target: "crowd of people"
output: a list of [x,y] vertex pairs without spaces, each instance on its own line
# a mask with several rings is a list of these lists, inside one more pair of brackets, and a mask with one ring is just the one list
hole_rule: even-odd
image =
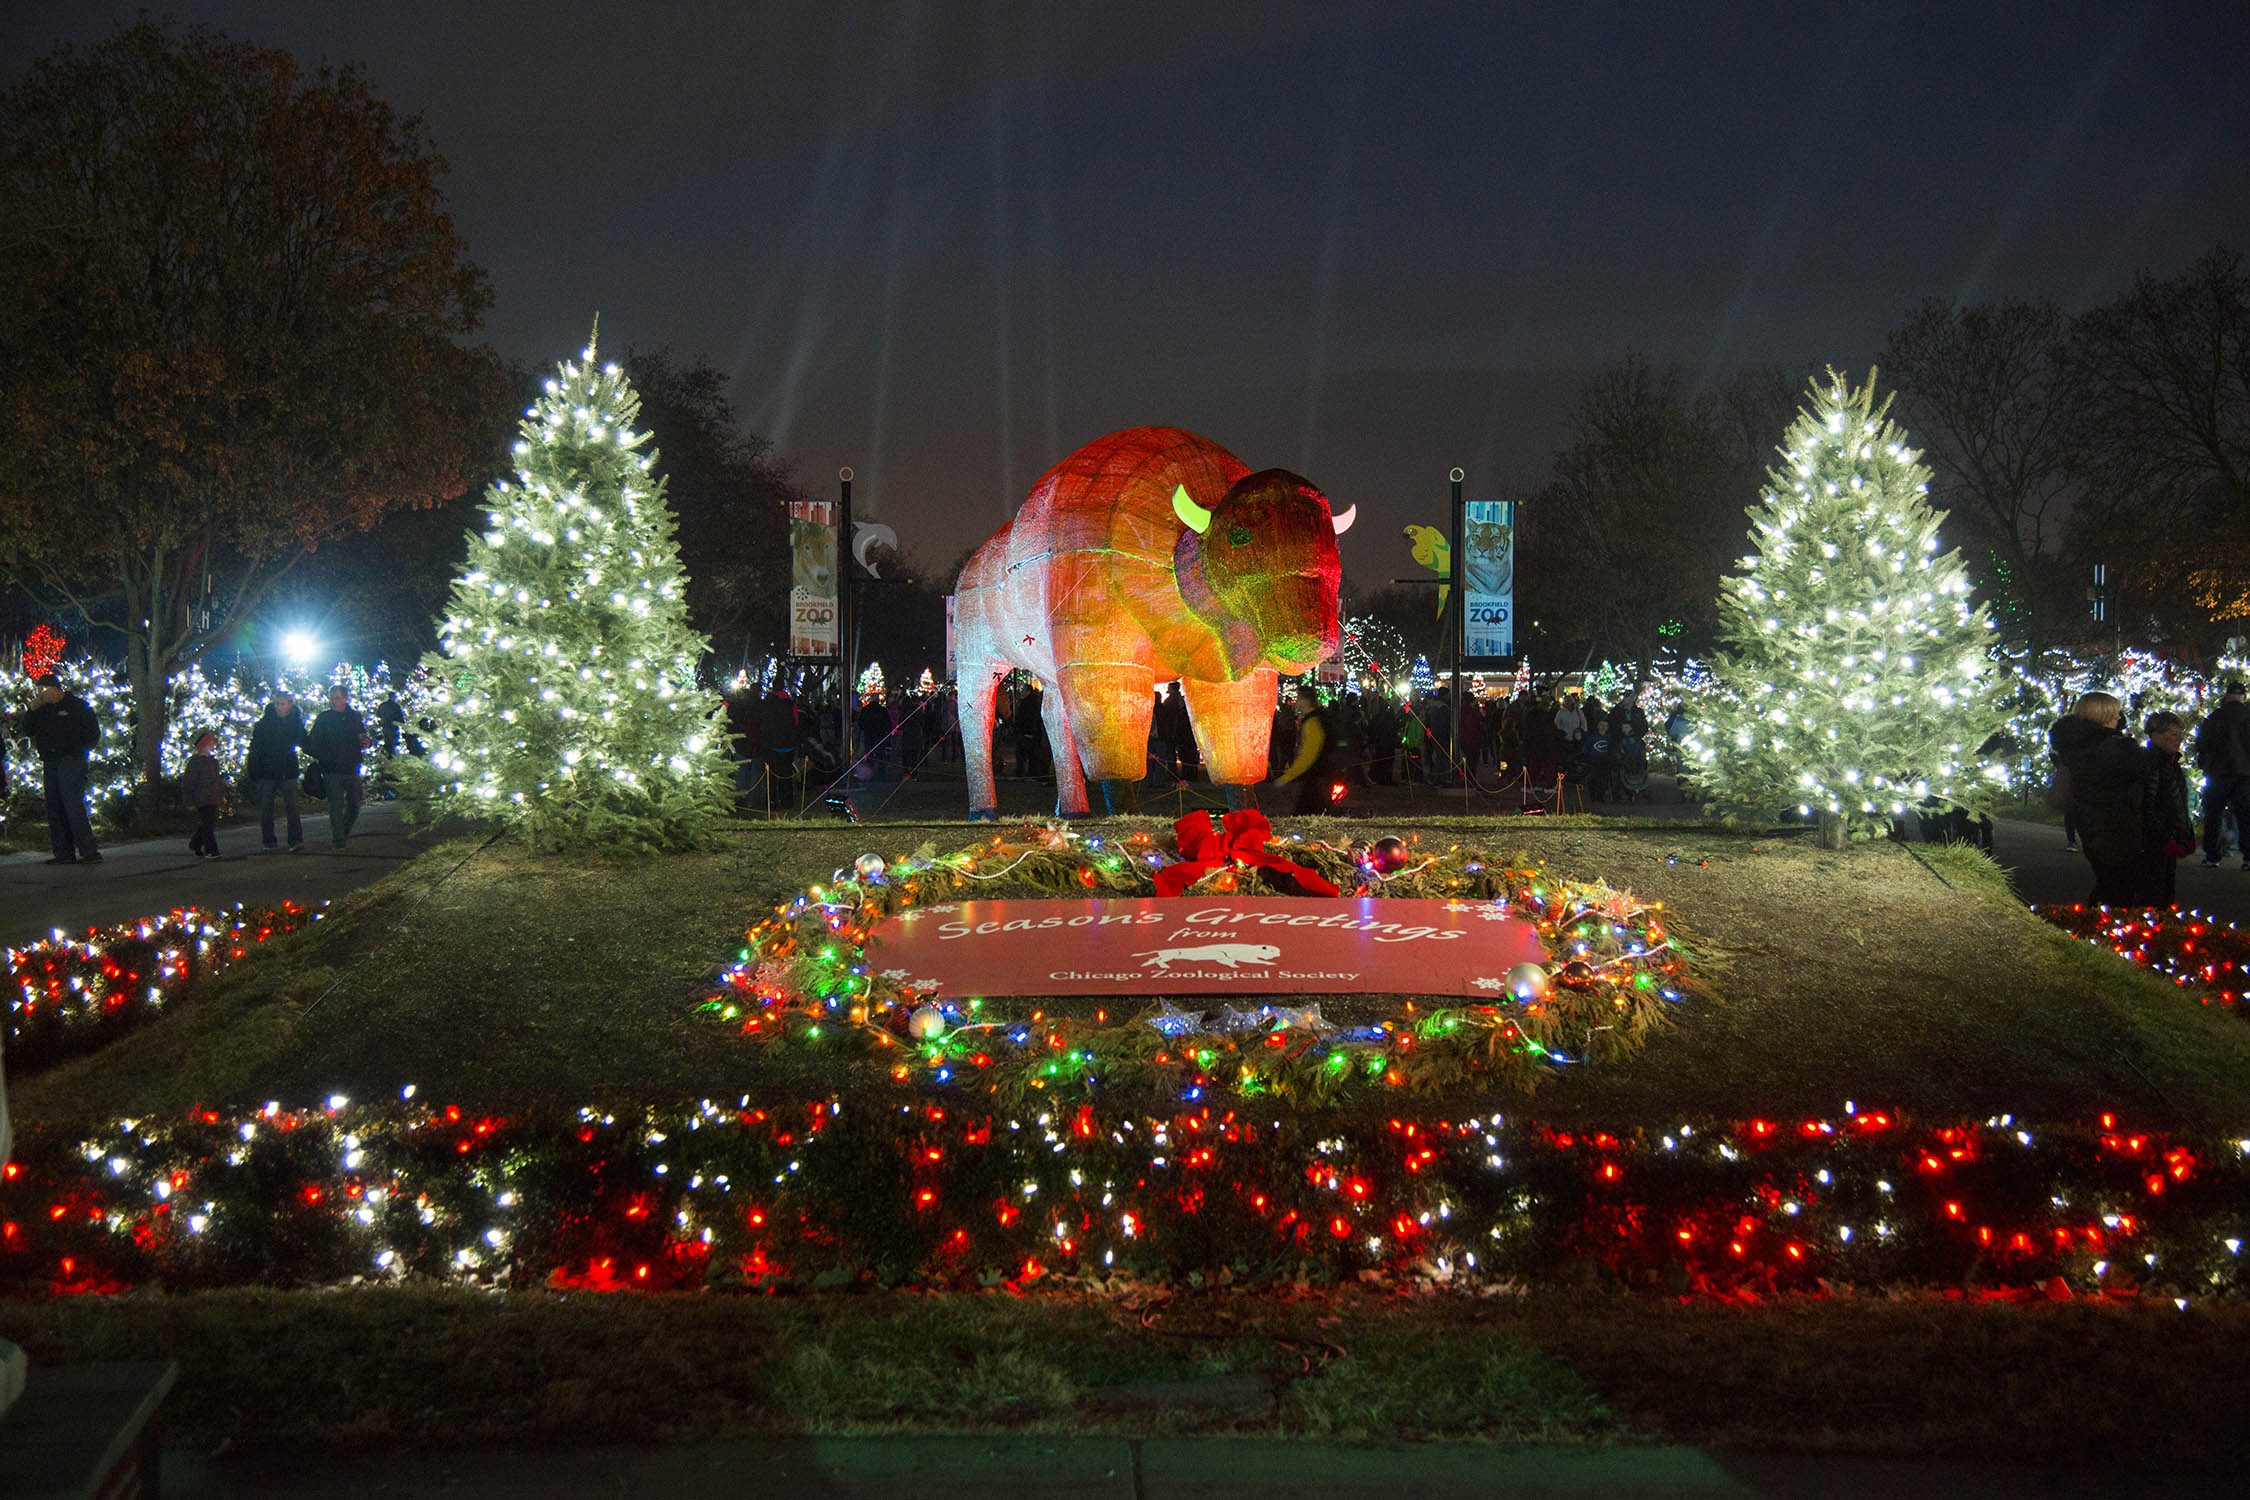
[[[1607,708],[1594,695],[1560,689],[1475,699],[1456,717],[1447,688],[1437,687],[1408,699],[1350,690],[1312,706],[1319,713],[1319,767],[1354,787],[1474,783],[1485,791],[1514,791],[1525,805],[1547,806],[1574,787],[1591,803],[1628,803],[1646,799],[1651,761],[1672,756],[1688,725],[1679,708],[1659,725],[1631,698]],[[750,811],[786,812],[846,783],[898,781],[963,759],[955,691],[864,693],[852,711],[854,764],[843,763],[843,714],[833,697],[800,696],[778,683],[763,691],[739,690],[727,696],[727,733],[737,766],[736,791]],[[997,695],[992,733],[996,770],[1020,779],[1044,779],[1054,770],[1043,685],[1018,678]],[[1146,781],[1159,788],[1200,782],[1206,776],[1181,683],[1158,689],[1151,703]],[[1307,709],[1297,692],[1274,713],[1267,779],[1288,784],[1311,774],[1312,761],[1297,769]]]
[[[300,788],[328,805],[332,846],[343,849],[363,805],[362,773],[372,741],[364,717],[351,706],[348,693],[340,686],[330,692],[329,706],[307,721],[289,690],[275,691],[253,728],[238,780],[248,783],[259,811],[262,842],[267,850],[303,851]],[[20,717],[14,731],[30,742],[40,762],[42,792],[52,854],[45,863],[58,866],[102,863],[87,802],[89,764],[105,733],[98,712],[51,670],[35,678],[35,702]],[[207,730],[195,734],[179,790],[183,808],[197,817],[187,850],[196,859],[219,859],[216,824],[238,781],[217,760],[218,734]],[[394,693],[376,710],[387,750],[395,752],[402,713]],[[8,791],[8,766],[0,753],[0,796]]]
[[[2168,711],[2146,715],[2137,741],[2129,730],[2122,700],[2107,692],[2088,692],[2049,731],[2054,770],[2047,801],[2064,812],[2066,846],[2081,849],[2095,876],[2091,902],[2111,906],[2169,906],[2175,901],[2178,862],[2198,850],[2198,833],[2190,816],[2186,759],[2190,742],[2186,722]],[[2201,864],[2218,868],[2230,852],[2240,852],[2244,871],[2250,869],[2250,729],[2250,710],[2242,681],[2227,682],[2218,705],[2195,727],[2191,753],[2202,780]]]
[[[950,686],[922,694],[898,690],[863,694],[852,712],[854,763],[844,764],[843,709],[833,697],[801,697],[779,682],[761,693],[743,688],[726,698],[726,733],[736,766],[735,787],[739,801],[752,812],[789,812],[849,782],[899,781],[911,778],[932,763],[957,762],[962,756],[955,698]],[[1035,689],[1023,718],[1036,724],[1038,709]],[[1017,735],[1019,764],[1028,753]]]
[[[1683,710],[1674,706],[1661,724],[1654,724],[1639,700],[1629,695],[1608,707],[1589,691],[1523,689],[1514,695],[1466,699],[1456,716],[1448,688],[1435,687],[1408,699],[1348,691],[1319,710],[1324,744],[1340,741],[1352,750],[1340,770],[1351,785],[1476,785],[1481,791],[1514,793],[1524,806],[1549,806],[1575,786],[1588,803],[1629,803],[1647,800],[1651,762],[1673,756],[1689,725]],[[1272,755],[1279,780],[1296,780],[1297,751],[1288,722],[1277,720]],[[1340,754],[1331,747],[1322,753],[1335,762]],[[1298,723],[1305,716],[1300,688]]]

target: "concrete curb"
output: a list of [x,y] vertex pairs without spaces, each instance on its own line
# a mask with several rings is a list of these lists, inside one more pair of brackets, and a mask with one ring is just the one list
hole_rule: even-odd
[[164,1493],[186,1500],[222,1495],[257,1500],[288,1497],[475,1496],[480,1500],[711,1499],[751,1496],[817,1500],[1201,1500],[1240,1496],[1348,1500],[1401,1496],[1430,1500],[1506,1497],[1512,1500],[1855,1500],[1888,1494],[1942,1500],[2128,1500],[2141,1496],[2186,1500],[2235,1495],[2238,1486],[2216,1477],[2133,1474],[1948,1460],[1710,1450],[1687,1447],[1506,1447],[1466,1444],[1351,1445],[1277,1440],[894,1436],[743,1439],[652,1448],[337,1452],[256,1455],[217,1461],[177,1452],[165,1455]]

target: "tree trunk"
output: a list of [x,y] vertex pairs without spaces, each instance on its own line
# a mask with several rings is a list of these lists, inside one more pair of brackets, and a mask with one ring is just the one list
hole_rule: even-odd
[[153,833],[161,802],[161,755],[167,724],[169,677],[168,664],[157,659],[158,646],[149,634],[128,634],[127,669],[133,707],[133,759],[140,772],[134,799],[136,832]]
[[1840,851],[1847,847],[1847,823],[1840,814],[1823,810],[1819,815],[1817,846],[1823,850]]

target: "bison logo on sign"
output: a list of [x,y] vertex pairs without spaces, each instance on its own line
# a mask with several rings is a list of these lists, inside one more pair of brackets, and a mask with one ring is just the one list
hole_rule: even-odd
[[1204,962],[1224,965],[1231,970],[1244,964],[1269,965],[1278,959],[1281,950],[1274,945],[1224,943],[1192,947],[1153,950],[1133,955],[1143,959],[1142,967],[1168,973],[1173,962]]

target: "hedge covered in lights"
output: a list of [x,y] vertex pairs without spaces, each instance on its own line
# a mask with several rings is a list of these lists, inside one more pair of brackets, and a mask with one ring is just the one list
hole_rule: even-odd
[[780,1105],[505,1118],[399,1103],[118,1122],[97,1130],[33,1129],[0,1183],[0,1290],[21,1294],[412,1279],[476,1285],[742,1289],[1222,1278],[1253,1285],[1337,1281],[1366,1273],[1460,1287],[1587,1277],[1676,1292],[1916,1286],[2234,1298],[2246,1290],[2240,1246],[2250,1234],[2250,1141],[2137,1135],[2118,1127],[2035,1130],[2006,1117],[1935,1127],[1852,1106],[1835,1118],[1785,1122],[1686,1121],[1628,1131],[1569,1130],[1499,1115],[1293,1120],[1213,1108],[1161,1116],[1074,1108],[1029,1114],[954,1109],[936,1102],[869,1108],[825,1098]]
[[5,1063],[17,1073],[48,1066],[97,1049],[158,1018],[187,991],[264,942],[320,919],[320,908],[284,900],[278,907],[253,909],[241,906],[214,912],[182,907],[160,916],[89,930],[84,938],[67,937],[58,929],[48,938],[4,951],[7,986]]

